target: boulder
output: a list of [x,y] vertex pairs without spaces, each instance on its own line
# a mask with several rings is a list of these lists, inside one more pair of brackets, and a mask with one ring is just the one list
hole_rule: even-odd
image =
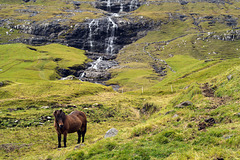
[[114,128],[111,128],[111,129],[107,131],[104,137],[105,138],[113,137],[117,135],[118,134],[118,130]]

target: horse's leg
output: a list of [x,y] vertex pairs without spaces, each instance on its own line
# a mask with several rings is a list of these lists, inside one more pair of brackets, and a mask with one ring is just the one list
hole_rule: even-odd
[[67,136],[67,132],[62,133],[64,134],[64,147],[66,147]]
[[78,135],[78,145],[80,143],[81,139],[81,131],[79,130],[77,131]]
[[58,148],[61,148],[61,133],[58,133]]
[[84,143],[84,140],[85,134],[87,130],[87,123],[85,123],[85,124],[82,128],[82,143]]
[[84,143],[84,139],[86,131],[83,131],[82,134],[82,143]]

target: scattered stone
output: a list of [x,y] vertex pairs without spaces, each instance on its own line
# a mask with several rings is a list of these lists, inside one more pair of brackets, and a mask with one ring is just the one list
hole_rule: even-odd
[[215,60],[212,59],[208,59],[203,62],[210,62]]
[[186,102],[182,102],[182,103],[175,106],[175,108],[186,108],[184,107],[189,106],[193,105],[193,103],[189,101],[184,101]]
[[175,112],[175,110],[171,110],[165,113],[165,115],[167,115],[171,113]]
[[233,135],[224,135],[223,138],[226,139],[230,139]]
[[19,107],[17,108],[8,108],[8,109],[10,112],[20,110],[25,110],[23,108]]
[[175,118],[179,116],[176,114],[171,118]]
[[118,130],[114,128],[111,128],[111,129],[107,131],[104,137],[105,138],[113,137],[117,135],[118,134]]
[[234,115],[236,115],[236,116],[240,117],[240,113],[238,113]]
[[205,119],[205,122],[208,123],[208,126],[214,126],[212,125],[216,123],[214,118],[208,118],[210,119]]
[[70,76],[64,77],[59,80],[73,80],[77,79],[75,76],[71,75]]
[[75,146],[74,149],[75,150],[80,148],[82,146],[79,144]]
[[200,124],[199,122],[198,129],[199,131],[205,129],[207,127],[206,123],[202,122]]
[[229,82],[233,77],[232,75],[228,75],[227,78]]
[[43,106],[40,108],[45,109],[49,109],[51,107],[47,106]]

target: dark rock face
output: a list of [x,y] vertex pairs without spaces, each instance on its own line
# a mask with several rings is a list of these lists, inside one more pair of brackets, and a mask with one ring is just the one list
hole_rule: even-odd
[[131,17],[127,20],[125,20],[117,14],[114,14],[109,16],[97,19],[89,20],[85,22],[76,24],[72,28],[68,26],[62,25],[56,21],[50,22],[42,22],[36,23],[26,26],[17,25],[13,28],[22,30],[25,34],[26,33],[34,35],[36,36],[26,40],[24,40],[24,43],[35,45],[39,45],[49,43],[60,43],[77,48],[86,50],[90,52],[105,53],[109,55],[116,54],[123,46],[131,43],[135,41],[145,35],[146,31],[152,29],[156,25],[160,25],[160,22],[156,24],[151,20],[139,17]]
[[91,20],[87,22],[83,23],[76,24],[73,29],[73,31],[66,36],[66,43],[70,46],[74,47],[79,48],[93,52],[103,53],[110,54],[116,54],[123,46],[131,43],[141,37],[137,34],[142,31],[151,29],[151,21],[144,19],[142,21],[129,23],[131,22],[124,20],[116,15],[112,15],[112,16]]

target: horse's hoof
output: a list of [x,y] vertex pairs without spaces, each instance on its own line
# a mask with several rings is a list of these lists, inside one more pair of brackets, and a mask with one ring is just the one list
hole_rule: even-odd
[[58,146],[58,148],[61,148],[61,146]]

